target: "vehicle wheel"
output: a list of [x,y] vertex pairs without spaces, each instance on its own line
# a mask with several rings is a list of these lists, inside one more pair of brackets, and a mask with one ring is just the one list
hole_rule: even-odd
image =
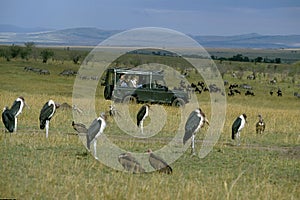
[[127,96],[123,99],[123,103],[125,103],[136,104],[137,101],[135,97],[133,96]]
[[172,106],[177,107],[181,107],[185,106],[185,101],[184,100],[180,98],[178,98],[174,99],[174,101],[172,102]]

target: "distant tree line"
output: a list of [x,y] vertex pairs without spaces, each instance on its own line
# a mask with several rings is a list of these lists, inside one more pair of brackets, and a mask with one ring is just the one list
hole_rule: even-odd
[[[13,44],[10,46],[0,46],[0,57],[2,57],[9,61],[16,58],[20,57],[21,59],[28,60],[31,58],[36,59],[41,57],[42,63],[47,63],[48,60],[55,57],[56,54],[54,50],[47,48],[37,48],[34,42],[27,42],[22,46],[21,46]],[[76,51],[70,51],[70,47],[66,47],[68,48],[61,51],[65,51],[63,58],[61,55],[57,55],[57,60],[72,60],[74,64],[78,64],[80,63],[80,59],[83,59],[87,53],[88,52]],[[60,54],[62,53],[57,53]]]
[[249,57],[245,56],[244,56],[241,54],[237,54],[233,56],[228,58],[222,57],[218,57],[213,55],[210,57],[214,60],[218,60],[222,62],[223,61],[230,61],[247,62],[264,63],[277,63],[277,64],[281,63],[281,59],[280,58],[270,59],[266,57],[267,58],[260,57],[260,56],[253,59],[249,59]]

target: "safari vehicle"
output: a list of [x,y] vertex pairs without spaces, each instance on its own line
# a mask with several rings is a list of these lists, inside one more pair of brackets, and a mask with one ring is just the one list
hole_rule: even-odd
[[105,99],[110,99],[110,100],[128,103],[137,103],[141,102],[158,103],[168,104],[174,106],[183,106],[190,101],[190,94],[186,91],[177,89],[171,90],[167,87],[164,78],[164,71],[152,71],[140,69],[125,69],[111,68],[106,70],[106,74],[105,81],[103,85],[105,86],[104,93]]

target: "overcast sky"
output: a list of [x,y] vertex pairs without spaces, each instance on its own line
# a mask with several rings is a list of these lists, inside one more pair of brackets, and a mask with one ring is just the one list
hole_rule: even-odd
[[96,27],[102,29],[127,30],[132,28],[145,27],[160,27],[173,29],[187,34],[208,35],[231,35],[251,33],[268,34],[272,35],[281,34],[300,34],[300,0],[72,0],[68,1],[60,0],[0,0],[0,24],[10,24],[28,28],[38,27],[42,27],[54,29],[60,29],[78,27]]

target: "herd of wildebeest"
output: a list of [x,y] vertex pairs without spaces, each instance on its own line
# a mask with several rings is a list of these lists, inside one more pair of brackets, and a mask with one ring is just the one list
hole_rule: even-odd
[[[24,67],[24,69],[26,72],[32,72],[42,75],[50,75],[50,71],[46,69],[43,69],[28,66]],[[64,76],[76,76],[78,74],[77,71],[69,69],[64,69],[63,71],[59,73],[59,75]],[[85,80],[99,80],[99,77],[95,76],[84,76],[80,75],[79,78]]]
[[[181,82],[181,84],[180,88],[175,88],[177,89],[181,89],[185,88],[193,93],[196,93],[201,94],[202,92],[206,92],[215,93],[219,92],[224,96],[225,96],[224,92],[222,92],[220,88],[215,84],[211,84],[207,86],[206,85],[203,81],[200,81],[196,83],[191,83],[190,85],[186,86],[184,82]],[[228,81],[224,81],[224,86],[228,86],[228,90],[229,90],[227,94],[229,96],[241,95],[242,93],[241,89],[246,90],[244,93],[245,96],[255,96],[255,94],[251,85],[247,84],[239,84],[233,83],[235,84],[229,84]],[[276,96],[283,96],[283,93],[279,86],[275,92],[272,88],[269,92],[269,93],[271,96],[275,93],[278,95]],[[293,95],[299,98],[300,98],[300,93],[299,95],[296,91]]]
[[[203,92],[208,92],[215,93],[219,92],[224,96],[224,92],[214,84],[211,84],[207,86],[204,81],[199,81],[196,83],[192,83],[187,85],[184,81],[181,81],[179,87],[173,89],[186,89],[194,93],[196,93],[200,94]],[[255,94],[251,85],[243,83],[244,84],[239,84],[239,85],[235,83],[231,84],[226,80],[224,80],[224,86],[228,86],[229,91],[228,91],[227,95],[231,97],[237,95],[241,95],[242,93],[241,89],[245,90],[245,92],[243,92],[245,96],[255,96]],[[28,72],[33,72],[42,75],[50,75],[50,71],[46,69],[35,68],[33,67],[27,66],[23,69]],[[78,75],[77,71],[70,69],[64,69],[63,71],[59,73],[59,75],[64,76],[74,76]],[[277,89],[271,89],[268,93],[272,96],[273,94],[279,96],[277,97],[283,96],[283,94],[282,90],[278,87]],[[83,80],[94,80],[98,81],[100,77],[96,76],[89,76],[79,75],[79,78]],[[255,80],[255,77],[256,78],[254,74],[251,74],[247,76],[248,81],[249,80]],[[276,85],[277,81],[273,79],[269,81],[270,86],[271,85]],[[294,96],[300,98],[300,93],[296,92],[294,92]],[[235,77],[235,73],[233,73],[232,76]]]

